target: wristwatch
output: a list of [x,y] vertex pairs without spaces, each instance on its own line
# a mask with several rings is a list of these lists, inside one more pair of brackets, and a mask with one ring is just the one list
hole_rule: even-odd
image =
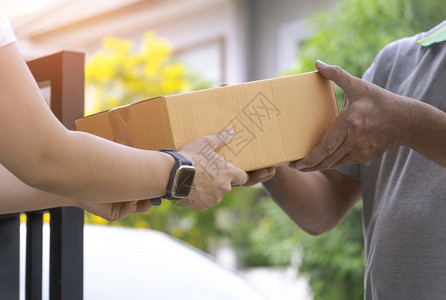
[[174,151],[171,149],[161,149],[160,151],[168,154],[172,156],[175,160],[175,164],[172,170],[168,183],[165,195],[161,197],[157,198],[150,199],[153,206],[160,206],[162,199],[175,200],[180,200],[189,196],[195,175],[195,168],[192,163],[192,162],[179,153]]

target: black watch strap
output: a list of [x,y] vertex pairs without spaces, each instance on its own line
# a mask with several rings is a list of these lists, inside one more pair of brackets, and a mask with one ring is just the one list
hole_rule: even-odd
[[191,162],[189,160],[179,153],[171,149],[161,149],[160,151],[168,154],[175,158],[175,164],[172,170],[168,183],[166,190],[166,195],[165,195],[161,197],[151,199],[150,198],[152,205],[157,206],[161,205],[162,199],[177,200],[181,200],[181,198],[177,198],[175,197],[171,194],[174,181],[174,177],[178,168],[185,165],[192,166],[193,166]]
[[160,205],[162,201],[162,197],[158,197],[160,198],[154,198],[150,199],[152,205],[154,206],[158,206]]

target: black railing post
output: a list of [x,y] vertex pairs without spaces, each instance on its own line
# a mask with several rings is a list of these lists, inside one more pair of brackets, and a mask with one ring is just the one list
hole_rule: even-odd
[[0,288],[0,294],[2,299],[19,300],[20,273],[19,275],[20,266],[20,214],[12,214],[10,215],[1,215],[0,218]]
[[[50,209],[50,275],[49,282],[50,300],[83,299],[83,210],[75,207],[65,207]],[[63,51],[58,53],[28,62],[30,70],[38,83],[47,83],[50,87],[50,107],[55,116],[70,130],[75,130],[75,120],[83,117],[84,111],[84,54],[67,51]]]
[[26,300],[42,300],[42,242],[43,212],[28,212],[27,215],[26,229],[27,227],[26,242],[26,262],[25,285],[25,290]]
[[78,208],[69,207],[59,208],[49,210],[51,215],[50,224],[50,299],[83,299],[83,255],[79,255],[83,250],[83,210]]

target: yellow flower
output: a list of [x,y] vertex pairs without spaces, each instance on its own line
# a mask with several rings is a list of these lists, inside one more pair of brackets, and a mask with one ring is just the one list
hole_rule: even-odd
[[191,86],[186,77],[186,66],[171,60],[172,47],[168,41],[157,36],[155,32],[150,31],[144,34],[140,49],[136,51],[132,42],[111,36],[104,37],[103,48],[98,51],[87,61],[85,70],[86,90],[86,106],[85,111],[86,115],[156,96],[181,92],[186,90]]
[[180,227],[176,226],[174,227],[173,227],[170,233],[173,236],[177,238],[181,238],[183,236],[183,232]]
[[91,214],[90,215],[90,221],[92,224],[103,225],[110,223],[106,220],[98,216]]

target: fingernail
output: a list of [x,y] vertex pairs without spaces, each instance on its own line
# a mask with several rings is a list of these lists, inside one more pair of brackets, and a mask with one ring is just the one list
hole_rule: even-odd
[[226,135],[226,138],[227,142],[230,142],[234,136],[234,131],[233,129],[229,129],[225,131]]
[[320,60],[316,60],[317,65],[318,63],[319,68],[324,68],[328,66],[327,64]]

